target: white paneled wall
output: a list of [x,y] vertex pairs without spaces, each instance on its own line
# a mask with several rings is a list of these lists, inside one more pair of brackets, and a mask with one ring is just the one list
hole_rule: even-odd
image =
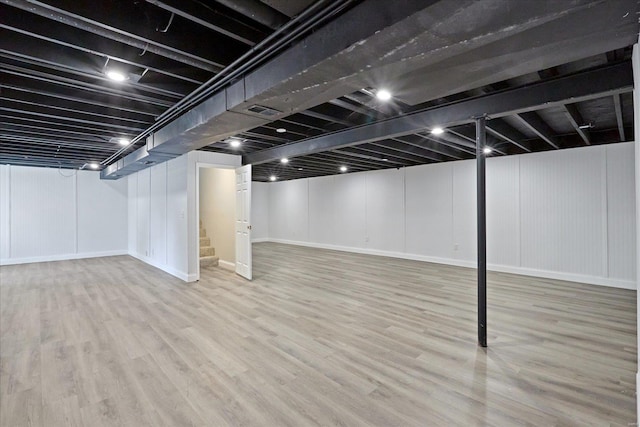
[[127,182],[101,181],[98,172],[64,170],[0,165],[0,206],[0,236],[1,264],[9,264],[113,255],[126,253],[127,239]]
[[154,166],[131,175],[127,179],[129,183],[129,254],[185,280],[188,278],[187,266],[186,175],[187,157],[183,156]]
[[161,163],[128,176],[129,196],[128,210],[129,220],[129,254],[186,281],[193,281],[198,279],[199,242],[196,209],[198,194],[196,190],[196,175],[199,165],[209,165],[224,167],[240,166],[240,156],[194,151],[169,161]]
[[[606,285],[635,288],[635,196],[632,142],[607,146],[600,146],[487,159],[488,262],[491,269]],[[268,184],[269,212],[269,240],[471,266],[476,264],[476,190],[474,161],[460,161],[401,169],[349,174]]]
[[252,219],[252,241],[263,241],[268,239],[269,231],[269,184],[258,182],[252,182],[252,189],[251,211]]

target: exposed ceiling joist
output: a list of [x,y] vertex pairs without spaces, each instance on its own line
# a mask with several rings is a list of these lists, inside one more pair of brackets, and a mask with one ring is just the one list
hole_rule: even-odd
[[537,113],[533,112],[525,112],[514,115],[520,122],[552,147],[556,149],[560,148],[557,138],[555,137],[555,133],[545,121],[541,119]]
[[621,96],[620,94],[615,94],[613,98],[614,100],[614,105],[619,135],[620,133],[620,141],[626,141],[626,137],[624,127]]
[[293,157],[315,153],[418,132],[424,129],[439,126],[452,126],[471,122],[474,117],[487,115],[491,118],[530,112],[540,108],[587,100],[631,91],[633,87],[633,77],[630,61],[621,63],[533,84],[412,113],[367,125],[352,128],[286,145],[248,154],[243,157],[243,163],[259,164],[283,157]]
[[585,123],[583,118],[576,105],[574,104],[565,104],[564,107],[565,113],[567,118],[578,134],[582,138],[586,145],[591,145],[588,127],[584,127]]

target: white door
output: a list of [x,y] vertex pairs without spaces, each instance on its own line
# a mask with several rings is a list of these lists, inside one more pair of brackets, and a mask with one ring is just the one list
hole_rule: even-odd
[[236,221],[235,225],[236,237],[236,273],[250,280],[252,279],[252,262],[251,237],[251,165],[247,165],[236,169]]

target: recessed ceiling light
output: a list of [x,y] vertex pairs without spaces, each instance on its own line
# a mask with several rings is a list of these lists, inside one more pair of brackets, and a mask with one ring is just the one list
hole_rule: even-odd
[[382,161],[386,162],[389,160],[387,158],[383,158]]
[[485,155],[486,154],[490,154],[493,151],[491,147],[484,147],[483,151]]
[[344,173],[345,172],[348,170],[347,166],[343,165],[341,166],[340,166],[339,170]]
[[390,100],[392,96],[390,92],[391,91],[389,91],[385,89],[381,89],[376,92],[376,96],[379,100],[386,101]]
[[270,181],[276,181],[277,177],[275,175],[271,175],[269,178]]
[[241,143],[242,142],[238,139],[234,138],[229,140],[229,145],[234,148],[236,148],[240,147]]
[[118,141],[119,144],[123,146],[125,146],[129,144],[130,142],[130,140],[126,138],[119,138]]
[[288,131],[284,128],[277,128],[276,131],[278,133],[284,133]]
[[444,129],[440,127],[436,127],[431,130],[431,134],[436,135],[440,135],[444,133]]
[[287,164],[289,162],[288,158],[281,158],[280,162],[284,164]]
[[110,79],[117,82],[122,82],[126,80],[127,80],[127,76],[122,72],[117,70],[107,70],[105,74]]
[[98,163],[92,162],[93,163],[89,163],[88,166],[92,169],[98,169],[99,167]]
[[303,168],[299,168],[296,170],[300,171],[305,170]]

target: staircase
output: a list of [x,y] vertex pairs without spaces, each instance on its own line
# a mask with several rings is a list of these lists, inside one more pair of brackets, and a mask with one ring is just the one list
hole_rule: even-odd
[[215,248],[211,246],[211,242],[209,237],[207,237],[206,229],[203,226],[202,221],[200,221],[199,226],[199,235],[200,241],[199,245],[200,267],[202,268],[217,267],[219,262],[219,257],[215,256]]

